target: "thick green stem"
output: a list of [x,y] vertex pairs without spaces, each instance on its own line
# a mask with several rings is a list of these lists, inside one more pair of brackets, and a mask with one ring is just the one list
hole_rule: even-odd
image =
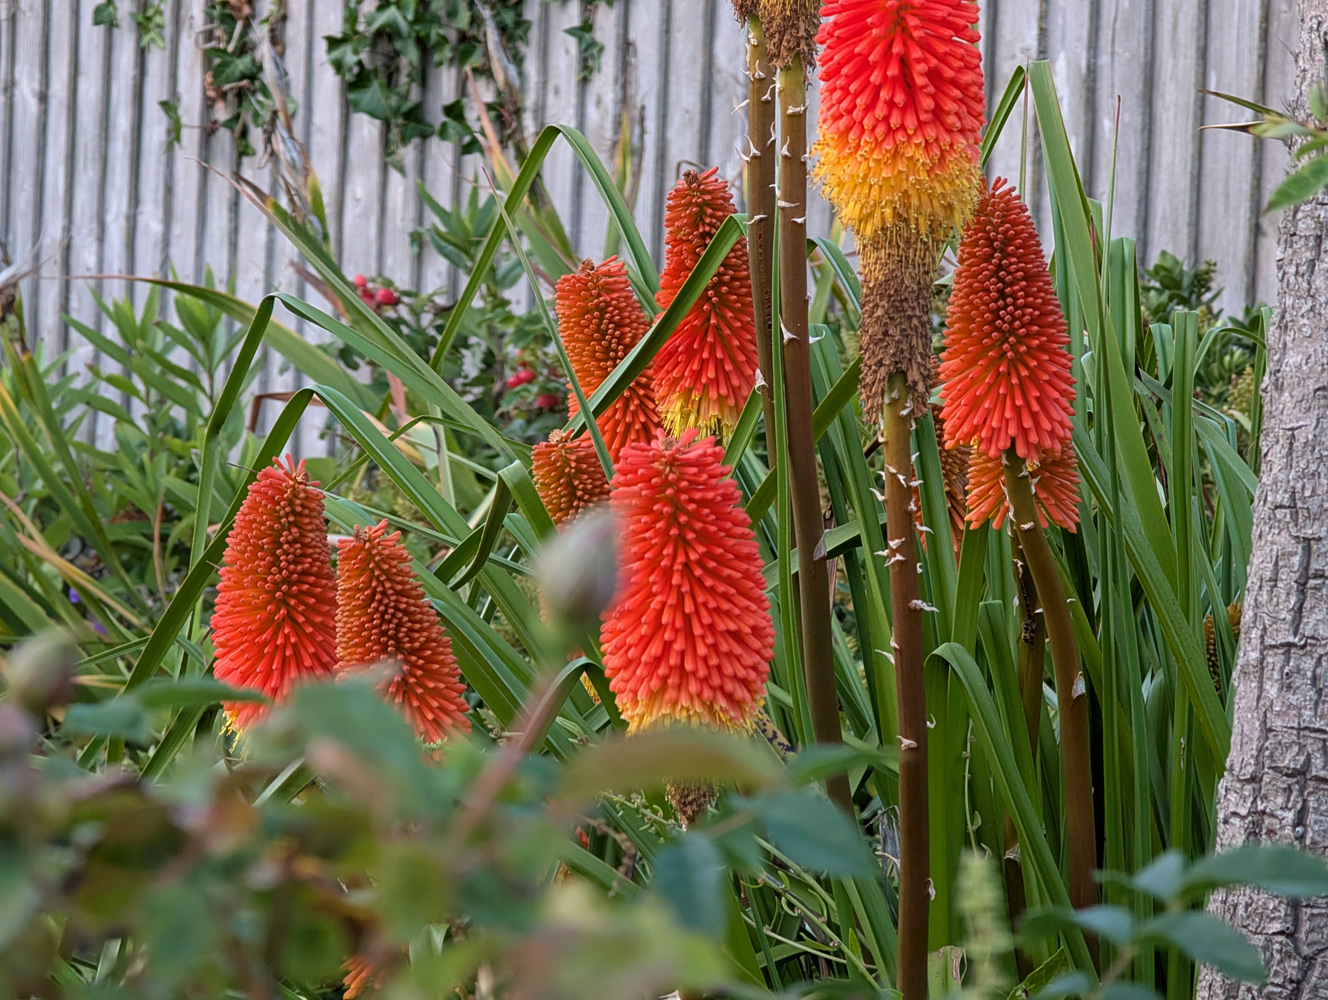
[[[767,380],[771,375],[772,341],[771,298],[776,201],[776,159],[774,77],[768,57],[762,24],[758,18],[752,17],[747,20],[747,65],[749,92],[747,108],[749,147],[746,163],[749,259],[760,372]],[[767,434],[773,435],[775,423],[773,396],[768,382],[760,390]]]
[[911,392],[906,375],[898,372],[888,379],[883,406],[883,434],[884,488],[893,625],[891,643],[895,668],[900,748],[898,773],[900,832],[898,970],[896,986],[906,1000],[922,1000],[927,996],[928,914],[930,896],[926,702],[923,666],[923,603],[920,596],[913,503],[911,443],[912,415]]
[[[806,233],[806,84],[801,59],[778,71],[778,88],[781,140],[778,195],[780,318],[784,371],[787,441],[795,536],[798,549],[798,585],[803,664],[813,731],[817,742],[827,744],[842,742],[831,636],[828,567],[815,447],[807,292]],[[827,779],[827,790],[835,804],[851,814],[852,802],[846,777],[841,774]]]
[[[1051,651],[1056,684],[1064,798],[1067,825],[1068,887],[1072,906],[1079,908],[1095,905],[1098,897],[1092,873],[1096,865],[1096,844],[1086,686],[1067,598],[1056,562],[1039,522],[1039,516],[1026,465],[1012,448],[1005,453],[1005,483],[1016,532],[1039,599]],[[1089,942],[1096,958],[1095,942]]]

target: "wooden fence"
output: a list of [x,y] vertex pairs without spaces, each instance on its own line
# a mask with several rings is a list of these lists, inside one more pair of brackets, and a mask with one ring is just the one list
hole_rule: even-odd
[[[203,0],[164,0],[166,48],[142,47],[127,16],[138,0],[120,0],[122,28],[93,26],[94,0],[0,0],[0,237],[13,259],[41,261],[41,272],[23,285],[30,329],[49,350],[77,348],[70,364],[85,367],[96,353],[59,319],[65,313],[104,327],[91,296],[144,295],[116,280],[79,281],[78,275],[169,272],[197,281],[208,266],[252,302],[273,287],[304,294],[290,248],[224,178],[237,165],[232,135],[189,127],[205,120],[204,59],[196,40]],[[1199,130],[1200,124],[1239,120],[1245,112],[1198,92],[1201,87],[1244,95],[1278,107],[1291,95],[1295,0],[983,0],[980,29],[989,96],[998,96],[1016,66],[1034,58],[1050,59],[1077,159],[1090,195],[1106,199],[1114,175],[1113,234],[1137,236],[1142,261],[1166,248],[1191,261],[1215,259],[1228,308],[1275,295],[1275,224],[1259,210],[1286,166],[1281,148],[1235,133]],[[603,45],[600,71],[591,81],[576,80],[577,42],[565,30],[582,23],[582,0],[526,0],[533,27],[525,61],[528,125],[573,122],[608,161],[625,110],[639,130],[642,173],[635,208],[647,245],[659,256],[664,195],[687,164],[716,164],[729,179],[741,175],[736,143],[743,129],[742,33],[726,0],[621,0],[595,9],[594,34]],[[410,287],[431,289],[456,280],[432,250],[412,254],[409,233],[427,221],[416,182],[448,205],[467,194],[478,164],[435,138],[407,149],[401,174],[385,164],[383,127],[349,110],[341,84],[327,64],[323,37],[341,30],[340,0],[287,0],[286,63],[298,109],[295,122],[322,182],[337,252],[347,272],[383,273]],[[560,148],[545,167],[545,183],[580,253],[599,254],[607,215],[569,151]],[[990,166],[993,174],[1019,177],[1021,119],[1008,126]],[[424,106],[431,117],[458,94],[457,74],[436,72],[423,85]],[[180,146],[170,148],[160,100],[176,100],[185,128]],[[299,377],[271,358],[260,388],[291,388]],[[1049,207],[1035,170],[1030,171],[1030,198],[1045,234]],[[828,232],[831,214],[822,203],[809,216],[812,232]],[[272,178],[251,158],[242,167],[267,186]]]

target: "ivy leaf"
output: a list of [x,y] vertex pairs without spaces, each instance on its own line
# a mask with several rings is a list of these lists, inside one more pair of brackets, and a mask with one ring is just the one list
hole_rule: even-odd
[[94,26],[107,26],[115,28],[119,28],[119,18],[117,4],[112,0],[104,0],[93,9],[92,22]]
[[181,142],[182,132],[182,122],[176,101],[162,100],[157,103],[167,118],[167,149],[178,146]]
[[347,91],[348,102],[353,111],[364,114],[381,121],[391,121],[395,116],[395,111],[401,99],[399,95],[378,74],[369,74],[364,80],[353,85]]

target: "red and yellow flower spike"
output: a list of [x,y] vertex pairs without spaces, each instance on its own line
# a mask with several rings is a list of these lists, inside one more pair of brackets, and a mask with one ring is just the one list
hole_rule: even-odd
[[681,437],[626,447],[616,468],[611,505],[620,525],[622,578],[614,602],[605,613],[602,638],[605,669],[623,716],[633,731],[661,724],[677,723],[746,731],[763,703],[774,636],[758,547],[737,486],[713,438],[698,440],[694,430]]
[[532,453],[532,476],[539,494],[555,525],[559,525],[592,506],[609,498],[610,489],[592,440],[587,434],[576,437],[559,429],[551,432],[547,440],[534,446]]
[[[1072,445],[1067,444],[1059,453],[1046,453],[1039,462],[1028,461],[1026,471],[1037,507],[1040,526],[1045,529],[1050,523],[1074,532],[1078,523],[1079,482],[1076,457]],[[1002,456],[994,456],[976,449],[971,455],[968,473],[968,507],[966,518],[969,524],[976,526],[990,519],[998,530],[1011,514],[1006,490],[1004,461]]]
[[845,226],[853,229],[860,243],[871,241],[877,234],[901,226],[929,240],[939,238],[965,223],[979,192],[978,148],[984,117],[984,87],[976,24],[979,10],[974,0],[829,0],[821,7],[821,103],[813,173]]
[[1074,395],[1066,322],[1049,274],[1039,239],[1027,207],[1000,178],[984,194],[960,244],[940,373],[947,445],[972,442],[977,450],[994,457],[1010,447],[1032,463],[1069,445]]
[[395,667],[384,691],[425,743],[435,743],[452,733],[469,731],[468,706],[463,697],[465,689],[450,642],[411,567],[411,555],[400,540],[400,531],[388,535],[386,519],[371,528],[357,527],[353,536],[338,542],[337,624],[339,669],[346,670],[387,662]]
[[[710,431],[733,428],[755,384],[758,357],[746,238],[740,238],[725,258],[698,301],[675,330],[653,361],[654,392],[667,430],[676,435],[689,428]],[[687,171],[668,196],[665,220],[665,263],[656,302],[664,308],[671,304],[720,226],[737,209],[726,183],[717,176],[718,167],[703,172]]]
[[[236,516],[223,557],[217,599],[211,621],[216,658],[213,671],[217,679],[234,687],[256,691],[280,703],[298,681],[330,675],[336,666],[335,580],[330,558],[322,496],[300,462],[297,467],[288,455],[285,463],[260,470]],[[253,701],[224,705],[229,725],[241,732],[262,716],[265,707]]]
[[[555,290],[555,306],[560,332],[568,358],[584,393],[590,397],[647,332],[650,323],[631,287],[624,263],[614,256],[597,266],[590,259],[584,260],[577,271],[560,277]],[[662,426],[649,373],[642,373],[597,420],[613,462],[627,443],[652,441]],[[575,415],[579,406],[569,384],[569,416]]]

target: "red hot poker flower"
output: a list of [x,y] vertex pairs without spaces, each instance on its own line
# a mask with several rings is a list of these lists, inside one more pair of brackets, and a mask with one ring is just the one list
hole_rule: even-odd
[[411,555],[400,540],[400,531],[387,535],[386,519],[373,528],[357,528],[353,537],[338,542],[337,618],[339,670],[362,667],[388,661],[397,667],[384,689],[424,742],[436,743],[452,732],[469,732],[463,683],[450,642],[410,565]]
[[[277,463],[258,474],[236,516],[225,551],[212,623],[216,678],[235,687],[258,691],[277,703],[283,700],[297,681],[331,674],[336,664],[336,637],[333,607],[335,588],[321,495],[309,478],[302,460],[297,467],[288,455],[285,466]],[[243,730],[259,718],[265,709],[256,702],[226,704],[227,721],[237,730]]]
[[902,225],[927,238],[939,237],[965,221],[976,197],[978,185],[977,149],[984,117],[984,84],[975,29],[979,9],[973,0],[827,0],[821,8],[821,105],[814,174],[845,225],[853,229],[860,242],[870,241],[879,231]]
[[[739,238],[698,300],[653,361],[654,389],[666,427],[676,435],[688,428],[710,430],[734,426],[755,384],[758,357],[746,238]],[[737,209],[724,181],[717,177],[718,167],[703,172],[687,171],[668,196],[665,223],[666,255],[657,301],[663,308],[672,303],[722,222]]]
[[941,367],[943,410],[947,446],[972,442],[977,450],[995,457],[1012,445],[1019,456],[1031,461],[1069,445],[1074,395],[1066,322],[1048,272],[1043,252],[1028,209],[1004,180],[999,180],[983,195],[960,243]]
[[[650,323],[633,291],[623,262],[614,257],[597,266],[585,259],[577,272],[560,277],[555,290],[555,307],[561,336],[572,367],[583,391],[589,398],[646,333]],[[650,373],[641,374],[597,421],[613,462],[627,443],[652,441],[661,426]],[[579,407],[569,382],[568,416],[575,415]]]
[[[1040,463],[1029,462],[1027,467],[1041,527],[1046,528],[1049,522],[1074,532],[1078,521],[1079,483],[1076,458],[1072,445],[1067,444],[1061,452],[1045,454]],[[967,523],[975,526],[989,519],[998,530],[1010,512],[1005,484],[1003,457],[974,451],[969,462]]]
[[602,634],[605,669],[623,715],[633,731],[665,721],[746,730],[761,707],[773,645],[773,630],[758,547],[737,488],[712,437],[697,442],[695,430],[676,440],[662,438],[649,445],[629,445],[616,467],[611,504],[620,524],[622,577],[615,601],[605,613]]
[[561,430],[553,430],[546,441],[536,444],[532,452],[532,474],[537,490],[556,526],[598,503],[609,498],[609,486],[591,438],[584,434],[575,438]]

